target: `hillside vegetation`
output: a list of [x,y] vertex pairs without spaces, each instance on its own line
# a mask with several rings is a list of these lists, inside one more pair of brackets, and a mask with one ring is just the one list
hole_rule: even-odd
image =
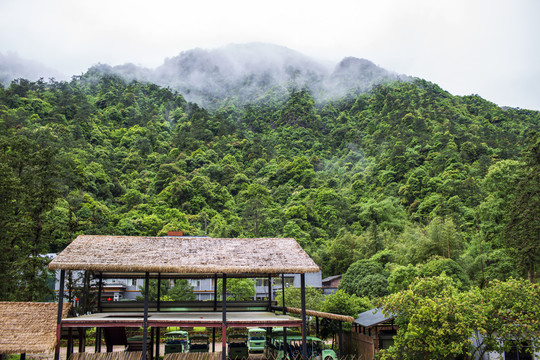
[[40,300],[47,292],[44,253],[60,251],[79,234],[104,234],[162,236],[169,230],[183,230],[185,234],[219,237],[294,237],[322,268],[324,276],[346,273],[359,281],[342,284],[344,289],[361,296],[379,296],[405,288],[414,276],[445,272],[465,288],[488,280],[515,277],[535,278],[539,259],[539,142],[540,112],[499,107],[477,96],[457,97],[424,80],[379,84],[369,92],[328,102],[316,102],[308,89],[290,87],[287,93],[268,90],[249,105],[241,106],[232,99],[211,111],[185,100],[180,93],[148,83],[130,81],[94,69],[68,82],[31,82],[21,79],[0,90],[0,293],[1,299]]

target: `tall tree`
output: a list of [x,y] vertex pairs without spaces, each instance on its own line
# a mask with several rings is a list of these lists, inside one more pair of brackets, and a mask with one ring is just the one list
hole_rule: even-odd
[[517,252],[520,265],[530,281],[534,282],[536,279],[537,267],[540,262],[540,138],[535,132],[530,138],[529,145],[523,153],[523,165],[519,172],[519,185],[515,189],[516,193],[515,199],[511,204],[508,213],[509,220],[505,232],[507,244]]

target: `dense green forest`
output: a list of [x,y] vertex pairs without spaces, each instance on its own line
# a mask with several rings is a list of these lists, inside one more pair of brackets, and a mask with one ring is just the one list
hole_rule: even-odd
[[477,96],[455,96],[424,80],[380,84],[367,93],[347,96],[337,101],[317,103],[307,90],[290,88],[287,93],[270,91],[246,107],[229,98],[211,111],[186,101],[180,93],[148,83],[129,81],[93,69],[69,82],[16,80],[0,91],[0,297],[4,300],[41,300],[47,291],[46,253],[60,251],[79,234],[110,234],[160,236],[171,230],[183,230],[186,235],[207,235],[215,237],[294,237],[322,268],[324,276],[344,274],[343,290],[362,296],[380,296],[406,288],[414,276],[447,273],[464,289],[493,279],[525,278],[535,280],[539,261],[540,207],[539,193],[540,175],[540,112],[500,107]]

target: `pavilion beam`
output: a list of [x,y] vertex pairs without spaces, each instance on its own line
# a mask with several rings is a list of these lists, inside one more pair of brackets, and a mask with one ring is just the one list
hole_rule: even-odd
[[57,342],[55,350],[55,355],[54,360],[59,360],[61,340],[61,325],[63,309],[63,301],[65,281],[65,270],[60,270],[60,277],[59,298],[58,303],[57,326]]
[[226,308],[227,280],[227,276],[224,272],[222,278],[223,285],[222,283],[222,325],[221,323],[222,329],[222,360],[227,360],[227,340],[226,329],[227,325],[226,318],[227,320],[226,313]]
[[144,308],[143,333],[142,356],[142,360],[146,360],[147,358],[148,324],[148,318],[149,296],[149,272],[146,272],[145,277],[145,293]]
[[301,294],[302,326],[302,358],[303,360],[307,360],[307,323],[306,310],[305,287],[305,275],[303,272],[301,275]]

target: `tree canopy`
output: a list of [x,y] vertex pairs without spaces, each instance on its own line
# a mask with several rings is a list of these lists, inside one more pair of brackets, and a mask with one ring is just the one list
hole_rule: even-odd
[[[210,110],[186,101],[180,93],[149,83],[131,81],[93,69],[69,82],[16,80],[0,91],[0,282],[1,300],[43,300],[53,295],[47,285],[46,254],[60,251],[79,234],[137,235],[160,236],[171,230],[183,230],[186,235],[206,235],[218,237],[294,237],[323,269],[323,276],[344,274],[343,290],[353,295],[378,297],[404,287],[406,280],[388,280],[398,266],[414,266],[425,271],[434,257],[450,259],[461,268],[462,284],[520,276],[536,280],[538,257],[538,135],[540,112],[521,109],[502,108],[477,96],[455,96],[424,80],[380,84],[367,93],[353,93],[335,101],[317,102],[307,89],[292,87],[285,92],[273,91],[247,105],[239,105],[231,98]],[[373,269],[361,276],[354,276],[358,261],[373,261]]]

